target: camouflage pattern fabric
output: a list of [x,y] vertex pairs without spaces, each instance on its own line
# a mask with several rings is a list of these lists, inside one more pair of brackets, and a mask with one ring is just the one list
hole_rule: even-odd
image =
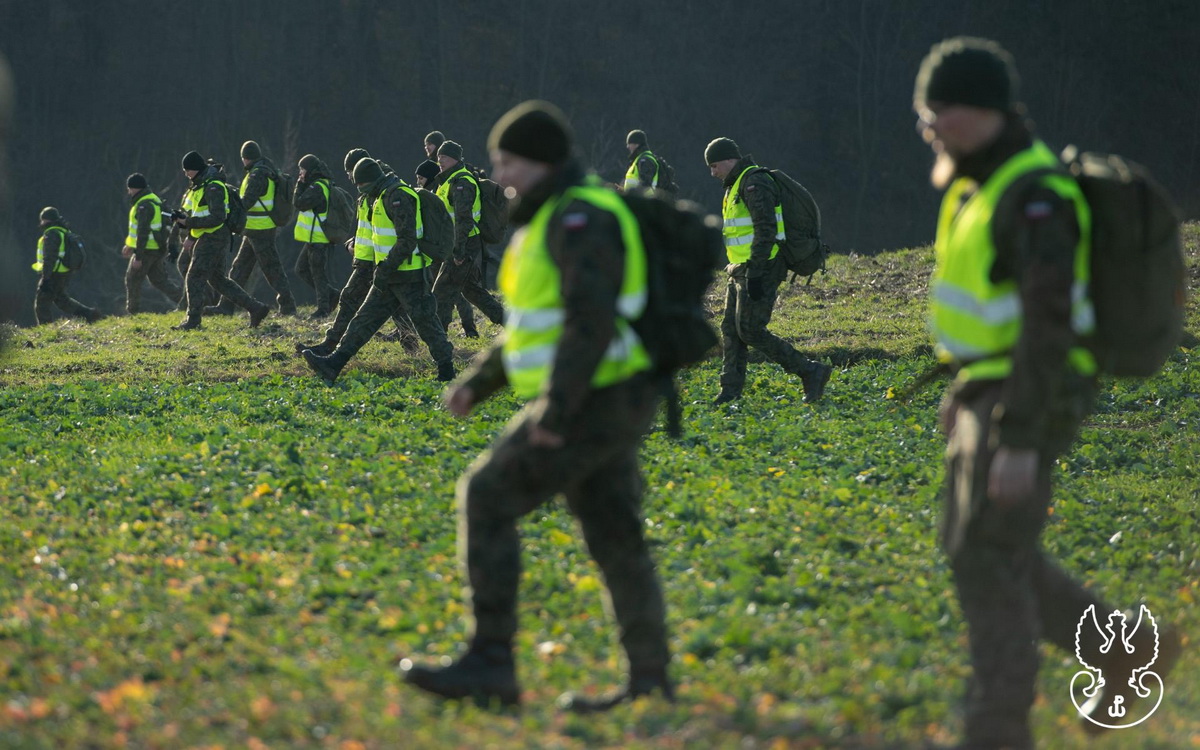
[[724,315],[721,325],[722,352],[723,358],[720,380],[721,391],[740,394],[745,386],[749,347],[753,346],[789,373],[801,376],[818,367],[818,363],[805,357],[788,343],[768,330],[782,277],[779,273],[782,263],[772,264],[765,280],[765,294],[760,300],[751,300],[748,296],[745,277],[734,277],[728,281]]
[[[135,257],[131,257],[125,273],[126,311],[130,314],[137,314],[141,308],[141,297],[143,282],[147,280],[174,303],[178,304],[183,296],[183,289],[168,276],[165,250],[140,250]],[[140,261],[140,266],[134,268],[134,261]]]
[[277,228],[256,230],[248,229],[243,231],[241,245],[233,261],[229,275],[231,279],[240,286],[245,288],[256,265],[260,267],[267,282],[276,293],[276,301],[281,314],[294,314],[296,306],[289,282],[278,252],[276,238]]

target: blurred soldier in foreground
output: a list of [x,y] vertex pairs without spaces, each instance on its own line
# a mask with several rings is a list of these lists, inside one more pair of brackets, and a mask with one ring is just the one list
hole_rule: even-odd
[[192,330],[201,328],[208,285],[240,307],[248,311],[250,328],[257,327],[270,312],[270,307],[252,298],[243,288],[228,277],[225,271],[225,255],[229,248],[229,233],[225,229],[229,200],[223,167],[218,164],[208,164],[197,151],[191,151],[183,157],[181,166],[190,183],[183,197],[183,214],[175,219],[175,224],[186,233],[184,252],[190,254],[185,278],[187,317],[175,329]]
[[[459,417],[506,385],[531,402],[458,482],[460,550],[464,551],[474,625],[468,651],[450,666],[434,667],[402,662],[406,681],[437,696],[513,704],[521,700],[513,657],[521,563],[517,520],[562,494],[580,523],[588,547],[605,576],[630,671],[626,687],[599,700],[567,695],[562,705],[579,712],[600,711],[654,691],[673,699],[661,587],[643,535],[638,447],[655,414],[661,384],[649,375],[650,358],[628,321],[641,315],[647,300],[646,256],[632,211],[610,190],[585,184],[580,166],[571,158],[572,134],[562,112],[546,102],[526,102],[506,114],[491,131],[489,149],[497,181],[516,190],[520,198],[512,219],[522,227],[505,255],[499,283],[513,311],[502,337],[447,394],[447,407]],[[622,237],[638,238],[628,246]]]
[[788,270],[778,255],[784,231],[780,189],[768,170],[760,168],[750,156],[743,157],[737,144],[729,138],[716,138],[706,147],[705,158],[712,176],[722,181],[725,191],[722,207],[729,279],[721,328],[723,361],[720,377],[720,392],[713,403],[722,404],[740,398],[745,385],[749,346],[753,346],[789,373],[801,377],[807,403],[817,402],[821,397],[832,372],[832,366],[806,358],[788,343],[768,330],[779,288]]
[[167,238],[169,231],[163,220],[161,199],[150,190],[146,179],[141,173],[134,173],[127,178],[127,190],[131,203],[127,233],[121,255],[129,259],[125,276],[126,298],[126,310],[130,315],[139,312],[143,280],[147,280],[177,306],[183,295],[182,289],[167,274],[166,254]]
[[[1045,555],[1039,540],[1051,502],[1051,480],[1058,457],[1068,449],[1094,399],[1096,360],[1081,342],[1094,328],[1092,304],[1087,292],[1091,213],[1079,185],[1062,171],[1056,154],[1034,136],[1017,97],[1018,78],[1010,55],[993,41],[962,37],[938,43],[921,64],[913,98],[921,132],[936,154],[932,183],[946,191],[936,234],[937,265],[930,286],[930,318],[939,356],[957,374],[940,411],[947,439],[942,538],[968,628],[973,675],[966,699],[965,748],[1033,748],[1029,719],[1039,666],[1038,641],[1044,639],[1075,655],[1078,624],[1089,606],[1102,615],[1113,612]],[[1094,706],[1109,706],[1115,694],[1128,706],[1135,698],[1121,675],[1130,660],[1159,649],[1154,671],[1164,676],[1180,654],[1179,634],[1168,628],[1150,645],[1151,628],[1139,628],[1130,640],[1137,653],[1131,656],[1115,643],[1102,669],[1109,677]],[[1094,733],[1102,729],[1086,720],[1083,727]],[[1106,725],[1115,720],[1090,714]]]
[[49,308],[52,304],[67,315],[80,318],[91,322],[103,317],[98,311],[79,302],[69,295],[67,288],[70,277],[75,269],[69,268],[66,262],[68,225],[56,207],[44,207],[39,216],[39,229],[43,232],[38,243],[36,261],[31,267],[40,274],[35,300],[35,317],[38,324],[50,322],[54,316]]

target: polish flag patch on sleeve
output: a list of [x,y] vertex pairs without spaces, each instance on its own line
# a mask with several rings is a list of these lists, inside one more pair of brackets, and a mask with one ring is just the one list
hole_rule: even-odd
[[1052,205],[1047,201],[1036,201],[1028,203],[1025,207],[1024,214],[1027,219],[1032,220],[1041,220],[1050,217],[1053,211]]
[[563,228],[569,231],[577,231],[582,229],[587,226],[588,220],[586,213],[580,212],[575,212],[562,215]]

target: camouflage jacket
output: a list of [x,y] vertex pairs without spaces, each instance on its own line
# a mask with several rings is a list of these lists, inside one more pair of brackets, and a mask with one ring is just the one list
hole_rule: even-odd
[[[155,207],[152,201],[147,200],[138,205],[135,211],[135,218],[137,225],[136,245],[133,249],[135,258],[141,259],[140,255],[146,251],[146,246],[152,234],[151,228],[155,211]],[[150,192],[148,188],[135,193],[130,199],[132,205]],[[165,246],[165,238],[166,232],[162,232],[164,236],[160,238],[160,247]]]
[[[745,204],[753,222],[754,232],[750,258],[746,265],[745,273],[748,279],[770,274],[775,270],[775,264],[770,252],[776,243],[777,227],[775,207],[780,204],[780,195],[778,186],[767,171],[755,169],[742,180],[739,189],[738,199]],[[724,186],[727,192],[747,168],[756,167],[752,156],[747,155],[736,163],[724,180]]]
[[[1059,441],[1060,413],[1083,413],[1088,408],[1072,403],[1078,398],[1090,398],[1091,390],[1067,365],[1067,353],[1078,341],[1071,324],[1075,248],[1080,236],[1074,205],[1043,185],[1032,184],[1003,196],[991,221],[997,256],[991,273],[994,280],[1010,278],[1017,281],[1022,311],[1021,333],[1012,354],[1013,372],[1003,381],[1000,402],[993,415],[993,441],[1014,448],[1039,448]],[[956,176],[967,176],[982,185],[1007,159],[1032,145],[1032,134],[1026,124],[1013,119],[992,145],[958,163]],[[985,383],[956,386],[950,396],[971,399],[977,388],[987,387]]]
[[[271,161],[265,157],[258,160],[247,168],[249,177],[244,192],[240,193],[247,210],[251,210],[259,199],[266,195],[272,175],[277,174],[277,169]],[[276,200],[283,199],[283,196],[276,196]]]
[[405,191],[398,189],[404,182],[393,175],[386,175],[380,192],[383,197],[382,203],[388,217],[395,226],[396,242],[392,250],[376,267],[376,275],[386,278],[396,272],[402,261],[408,257],[416,246],[416,200]]
[[[547,230],[548,251],[559,267],[565,318],[553,363],[539,424],[547,429],[559,433],[575,418],[592,388],[591,379],[616,331],[614,311],[623,279],[625,251],[618,222],[613,215],[577,199],[560,207]],[[571,164],[520,199],[511,219],[518,226],[526,224],[547,200],[557,200],[565,189],[580,182],[584,176],[576,164]],[[477,401],[481,401],[507,384],[501,357],[502,339],[480,356],[464,376],[463,384],[475,392]]]
[[[453,258],[461,261],[468,257],[467,243],[470,233],[477,225],[473,213],[477,190],[474,182],[465,176],[459,176],[452,180],[447,195],[454,218],[455,236]],[[460,162],[448,170],[443,170],[451,174],[467,166]],[[447,174],[442,180],[450,178]]]
[[219,165],[210,165],[197,174],[196,178],[192,180],[188,190],[194,189],[208,182],[205,188],[205,200],[210,212],[208,216],[200,217],[188,217],[184,223],[185,228],[198,229],[218,227],[225,223],[227,215],[227,207],[225,189],[223,184],[226,180],[223,168]]

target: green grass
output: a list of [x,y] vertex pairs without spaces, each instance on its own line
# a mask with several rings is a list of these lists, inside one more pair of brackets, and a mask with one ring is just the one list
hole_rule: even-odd
[[[395,665],[403,656],[455,655],[463,637],[462,579],[455,558],[454,482],[519,405],[501,395],[463,422],[443,410],[431,361],[406,357],[397,344],[371,343],[331,389],[309,375],[291,345],[319,331],[309,321],[271,319],[255,332],[240,318],[210,318],[198,334],[171,331],[180,315],[150,315],[9,331],[11,348],[0,368],[0,747],[654,747],[918,747],[955,738],[966,662],[965,632],[936,537],[942,439],[935,431],[936,387],[903,406],[887,396],[931,364],[923,314],[928,248],[832,260],[829,275],[786,289],[774,328],[802,349],[839,365],[822,405],[803,405],[800,382],[756,360],[744,400],[714,409],[717,363],[711,360],[682,378],[686,436],[676,443],[656,429],[643,452],[647,528],[666,588],[679,702],[643,701],[600,718],[566,717],[553,704],[565,689],[611,687],[621,680],[620,654],[592,564],[565,509],[551,505],[525,521],[519,662],[525,706],[505,714],[435,701],[400,684]],[[1145,601],[1155,614],[1200,634],[1200,378],[1192,336],[1160,375],[1146,382],[1108,382],[1077,447],[1064,459],[1046,547],[1072,571],[1122,607]],[[1200,662],[1193,643],[1167,684],[1165,703],[1147,723],[1089,746],[1076,726],[1066,688],[1075,670],[1073,655],[1046,650],[1034,720],[1045,747],[1176,748],[1200,744]],[[1188,230],[1189,273],[1196,284],[1199,229]],[[1188,330],[1200,330],[1194,298]]]

